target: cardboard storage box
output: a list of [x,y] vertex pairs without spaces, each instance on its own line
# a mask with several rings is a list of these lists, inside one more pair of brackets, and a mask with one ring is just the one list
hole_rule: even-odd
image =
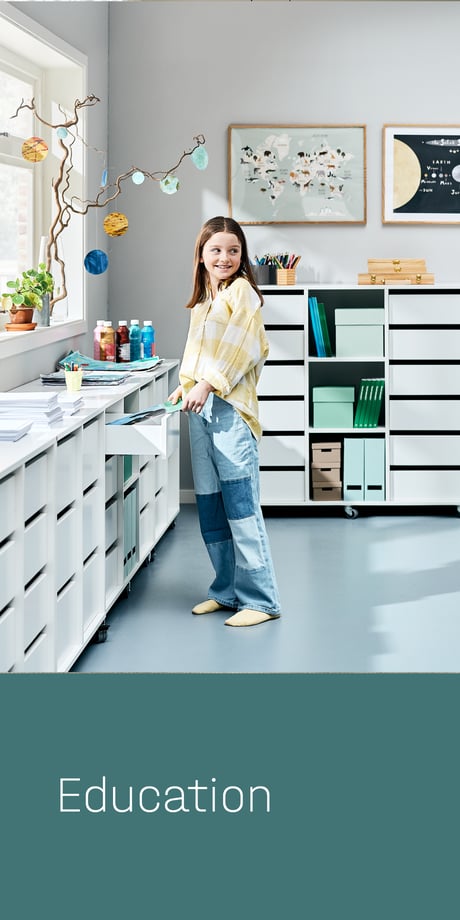
[[315,486],[313,489],[313,501],[340,501],[342,497],[341,486],[340,483],[336,486],[323,487]]
[[312,467],[312,484],[314,488],[324,486],[341,486],[341,470],[339,465],[335,467],[328,467],[322,468]]
[[313,387],[313,427],[320,428],[353,428],[354,395],[354,387],[329,386]]
[[335,312],[336,340],[336,357],[344,357],[383,356],[384,350],[384,310],[367,308],[337,308]]
[[325,443],[313,443],[312,448],[311,477],[313,489],[321,487],[341,486],[341,442]]
[[312,445],[312,467],[322,467],[341,466],[341,442],[314,442]]

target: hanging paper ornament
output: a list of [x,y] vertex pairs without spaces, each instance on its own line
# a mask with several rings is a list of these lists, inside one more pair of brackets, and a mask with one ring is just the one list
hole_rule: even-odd
[[22,155],[25,160],[31,162],[39,162],[45,159],[48,153],[48,146],[42,138],[36,137],[30,137],[29,139],[25,140],[22,146]]
[[108,172],[106,168],[103,171],[101,179],[101,188],[105,188],[107,184],[108,176]]
[[112,237],[122,236],[128,229],[128,220],[125,214],[117,212],[110,212],[104,220],[103,225],[105,232]]
[[84,266],[88,273],[96,275],[101,274],[106,271],[109,261],[106,253],[99,249],[95,249],[88,252],[84,260]]
[[179,188],[179,183],[178,179],[174,176],[168,176],[160,181],[160,189],[167,194],[174,194]]
[[209,159],[208,154],[204,146],[200,145],[192,152],[191,157],[192,161],[196,167],[201,170],[205,169],[207,167]]
[[56,131],[58,138],[63,139],[67,137],[68,133],[68,132],[66,128],[61,126]]
[[141,185],[145,180],[145,176],[143,172],[139,171],[135,171],[132,176],[132,182],[136,185]]

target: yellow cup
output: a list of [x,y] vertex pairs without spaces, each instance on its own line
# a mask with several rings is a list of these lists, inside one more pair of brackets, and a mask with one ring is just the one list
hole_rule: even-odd
[[65,370],[65,378],[67,390],[70,392],[75,392],[80,390],[82,384],[83,370],[79,370],[73,371]]

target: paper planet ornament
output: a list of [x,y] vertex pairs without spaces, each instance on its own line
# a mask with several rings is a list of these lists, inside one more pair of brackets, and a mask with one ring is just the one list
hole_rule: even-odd
[[84,260],[84,266],[88,273],[96,275],[101,274],[106,271],[109,262],[107,254],[100,249],[96,249],[88,252]]
[[133,173],[132,178],[132,182],[136,185],[140,185],[145,181],[145,177],[144,173],[140,171],[137,171]]
[[125,214],[117,212],[111,212],[104,220],[103,225],[105,232],[112,237],[122,236],[128,229],[128,220]]
[[45,159],[48,153],[48,147],[46,143],[42,138],[36,137],[30,137],[29,139],[25,140],[22,146],[22,155],[25,160],[31,162],[39,162]]
[[160,188],[164,193],[169,194],[174,194],[179,188],[179,183],[178,179],[174,176],[168,176],[160,181]]
[[68,133],[67,129],[64,127],[59,127],[56,132],[58,137],[58,138],[63,139],[67,137]]
[[197,168],[202,170],[206,168],[208,164],[209,159],[208,154],[204,146],[200,145],[192,152],[191,157],[192,161]]

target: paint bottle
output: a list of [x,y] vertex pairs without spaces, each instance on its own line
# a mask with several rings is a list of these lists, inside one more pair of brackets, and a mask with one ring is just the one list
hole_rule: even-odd
[[141,331],[138,319],[132,319],[129,329],[130,353],[130,361],[139,361],[141,354]]
[[155,355],[155,331],[153,327],[153,322],[150,320],[145,320],[141,335],[141,358],[150,358]]
[[95,360],[100,360],[100,339],[102,327],[104,326],[104,320],[97,320],[96,326],[93,331],[93,356]]
[[105,361],[115,362],[115,330],[113,329],[111,321],[105,321],[101,332],[100,343],[100,360]]
[[125,363],[130,361],[130,346],[128,324],[126,320],[120,320],[118,327],[115,331],[116,341],[116,361],[120,363]]

